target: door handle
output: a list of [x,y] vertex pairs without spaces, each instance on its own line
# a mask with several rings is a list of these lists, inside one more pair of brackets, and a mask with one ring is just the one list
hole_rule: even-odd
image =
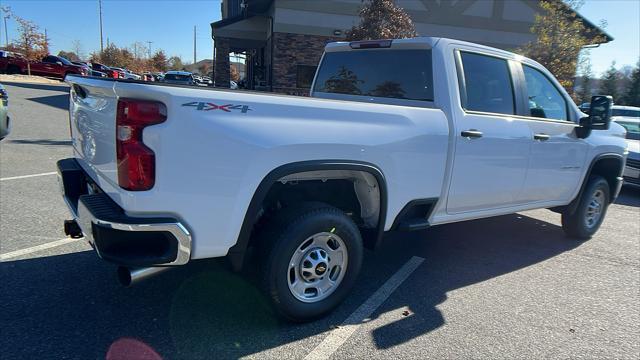
[[482,132],[475,129],[471,129],[469,130],[465,130],[461,132],[461,136],[467,138],[480,138],[484,135],[483,134]]
[[542,133],[537,133],[539,134],[534,134],[534,140],[545,141],[549,140],[550,138],[550,136],[546,134]]

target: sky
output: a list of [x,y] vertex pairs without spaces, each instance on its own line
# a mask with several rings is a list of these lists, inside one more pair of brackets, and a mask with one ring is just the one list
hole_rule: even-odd
[[[196,0],[188,1],[166,0],[102,0],[104,44],[108,40],[120,46],[131,46],[134,42],[151,43],[152,51],[159,48],[163,49],[169,57],[176,55],[189,62],[193,62],[193,32],[196,25],[197,60],[212,58],[213,47],[211,37],[210,23],[220,19],[220,0]],[[83,53],[87,54],[100,48],[98,0],[0,0],[0,4],[11,7],[14,12],[22,17],[33,21],[43,29],[47,29],[51,44],[52,54],[62,50],[71,50],[74,40],[78,40],[82,46]],[[605,30],[616,39],[612,42],[590,50],[590,55],[593,72],[598,75],[605,71],[615,59],[617,68],[627,65],[635,65],[640,56],[640,0],[586,0],[579,12],[593,23],[599,24],[601,20],[606,20],[608,24]],[[9,18],[7,26],[10,41],[17,36],[16,22]],[[4,30],[1,26],[2,32],[0,43],[4,44]]]

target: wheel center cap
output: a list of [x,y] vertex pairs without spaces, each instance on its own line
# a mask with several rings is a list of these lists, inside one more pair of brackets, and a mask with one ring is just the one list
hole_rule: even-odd
[[321,263],[316,266],[315,271],[316,275],[321,275],[325,273],[327,269],[327,265],[325,263]]

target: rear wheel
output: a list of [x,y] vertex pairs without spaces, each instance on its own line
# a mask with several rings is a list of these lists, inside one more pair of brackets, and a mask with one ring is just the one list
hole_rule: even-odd
[[20,74],[21,72],[20,67],[19,67],[15,65],[9,65],[7,68],[7,74]]
[[324,315],[334,308],[345,298],[355,282],[360,269],[363,253],[362,240],[358,229],[351,219],[340,210],[325,204],[313,203],[285,210],[274,219],[271,227],[262,240],[262,247],[264,256],[260,270],[264,289],[278,313],[291,321],[308,321]]
[[589,180],[579,201],[577,208],[572,214],[562,213],[562,223],[563,229],[568,236],[579,239],[588,239],[596,233],[605,217],[608,206],[610,202],[610,190],[608,182],[603,178],[599,176],[592,176]]

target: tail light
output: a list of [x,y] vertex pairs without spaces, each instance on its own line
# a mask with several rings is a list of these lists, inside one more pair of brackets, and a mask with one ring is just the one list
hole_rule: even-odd
[[119,77],[119,73],[117,71],[113,70],[112,71],[112,78],[117,79]]
[[166,118],[166,106],[159,102],[130,99],[120,99],[118,102],[116,120],[116,142],[118,183],[123,189],[131,191],[142,191],[151,189],[155,182],[155,153],[143,143],[143,131],[145,127],[164,122]]

